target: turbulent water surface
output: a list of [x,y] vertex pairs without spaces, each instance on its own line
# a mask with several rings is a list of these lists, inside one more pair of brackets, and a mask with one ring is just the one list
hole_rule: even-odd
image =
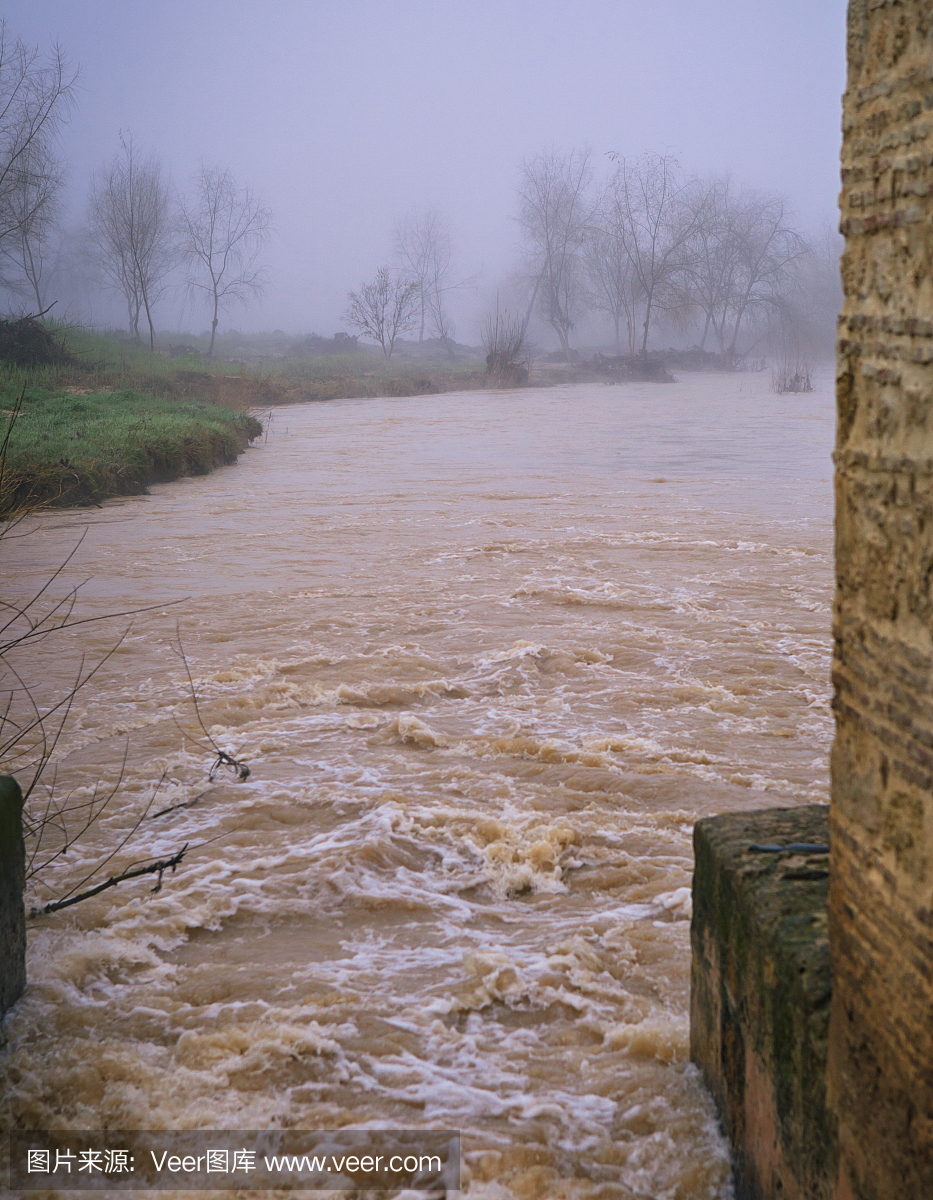
[[[87,534],[67,569],[83,617],[149,605],[75,706],[58,754],[57,789],[78,799],[123,772],[122,789],[96,828],[46,873],[34,898],[60,893],[121,838],[162,780],[150,815],[114,865],[192,845],[181,869],[154,895],[148,878],[30,924],[29,991],[5,1024],[8,1044],[0,1057],[6,1121],[25,1128],[233,1128],[433,1125],[463,1130],[464,1192],[479,1199],[729,1197],[727,1152],[687,1054],[691,823],[710,812],[822,801],[827,791],[832,416],[828,378],[812,396],[774,396],[766,375],[685,376],[675,385],[594,386],[314,404],[275,411],[267,438],[229,469],[153,489],[151,496],[38,519],[30,536],[5,543],[7,585],[24,595]],[[30,658],[30,679],[43,698],[66,689],[82,653],[99,658],[129,621],[113,621],[45,642]],[[248,781],[206,777],[214,757],[206,735],[252,769]],[[201,731],[176,646],[181,639],[200,700]]]

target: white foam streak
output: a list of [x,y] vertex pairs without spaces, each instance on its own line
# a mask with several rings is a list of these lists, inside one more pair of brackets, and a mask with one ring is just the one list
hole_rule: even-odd
[[[479,1200],[589,1200],[602,1185],[649,1198],[729,1197],[727,1157],[707,1098],[686,1060],[692,821],[708,812],[825,799],[829,732],[830,503],[822,446],[792,447],[758,375],[688,379],[669,388],[605,388],[352,402],[289,409],[289,433],[229,471],[167,487],[120,507],[120,521],[92,527],[81,551],[87,616],[158,595],[187,597],[180,624],[206,730],[218,745],[250,763],[250,780],[205,779],[214,755],[198,724],[175,652],[175,613],[146,615],[79,705],[59,747],[59,778],[80,797],[119,773],[126,730],[131,736],[121,804],[46,875],[50,895],[71,886],[133,822],[163,771],[155,818],[144,820],[134,857],[192,846],[182,868],[153,895],[150,880],[125,885],[31,927],[29,992],[6,1024],[10,1041],[1,1063],[6,1120],[33,1127],[452,1125],[463,1127],[468,1195]],[[58,514],[14,580],[25,588],[66,550],[81,514]],[[36,666],[51,697],[71,666],[41,647]],[[232,523],[261,530],[243,561],[223,556]],[[107,641],[87,625],[75,649],[98,654]],[[567,437],[567,411],[580,417],[580,443]],[[360,472],[348,480],[345,463],[351,449]],[[828,392],[798,402],[828,408]]]

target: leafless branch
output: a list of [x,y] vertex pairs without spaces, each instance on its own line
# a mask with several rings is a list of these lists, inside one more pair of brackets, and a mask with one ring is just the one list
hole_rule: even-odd
[[216,759],[209,771],[209,781],[213,782],[217,772],[223,765],[233,770],[239,781],[245,781],[250,775],[250,768],[244,763],[225,751],[218,745],[205,726],[198,701],[198,691],[193,679],[186,653],[181,641],[180,632],[176,629],[179,645],[171,647],[182,661],[188,683],[189,692],[198,726],[203,737],[209,743],[206,748],[201,741],[190,735],[176,719],[175,724],[184,737],[193,744],[202,749],[209,749]]
[[176,854],[169,858],[160,860],[141,866],[130,868],[83,892],[30,910],[29,917],[33,918],[65,909],[96,895],[127,880],[154,873],[158,873],[158,880],[152,892],[157,893],[161,890],[163,875],[167,870],[174,874],[175,869],[182,861],[189,847],[187,842]]

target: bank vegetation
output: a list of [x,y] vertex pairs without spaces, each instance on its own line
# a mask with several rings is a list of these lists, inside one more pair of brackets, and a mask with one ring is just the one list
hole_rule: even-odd
[[100,502],[109,497],[142,493],[153,483],[206,472],[220,464],[233,462],[250,440],[261,435],[262,425],[247,410],[269,399],[265,380],[249,373],[218,375],[193,364],[183,366],[87,331],[53,326],[27,317],[15,321],[0,321],[0,427],[3,439],[0,460],[0,516],[8,517],[24,510]]

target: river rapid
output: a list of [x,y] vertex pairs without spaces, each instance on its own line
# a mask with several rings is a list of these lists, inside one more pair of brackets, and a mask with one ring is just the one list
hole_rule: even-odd
[[[129,632],[76,703],[57,753],[58,791],[85,798],[98,780],[124,782],[96,828],[46,872],[32,900],[60,894],[122,837],[164,776],[149,815],[115,864],[192,847],[156,895],[145,877],[29,925],[29,990],[3,1026],[8,1042],[0,1057],[4,1124],[27,1128],[302,1128],[430,1126],[463,1130],[463,1192],[475,1200],[695,1200],[731,1197],[727,1150],[688,1054],[691,824],[708,813],[826,801],[828,786],[833,409],[828,374],[810,396],[774,396],[767,374],[684,375],[674,385],[599,385],[306,404],[273,411],[266,438],[231,468],[153,488],[152,495],[35,519],[30,535],[4,543],[7,594],[26,595],[84,538],[53,592],[80,580],[79,617],[157,605],[144,615],[82,626],[33,650],[28,677],[46,700],[67,689],[83,653],[93,663]],[[194,677],[205,732],[252,771],[242,783],[228,769],[208,783],[213,754],[195,713],[178,639]]]

